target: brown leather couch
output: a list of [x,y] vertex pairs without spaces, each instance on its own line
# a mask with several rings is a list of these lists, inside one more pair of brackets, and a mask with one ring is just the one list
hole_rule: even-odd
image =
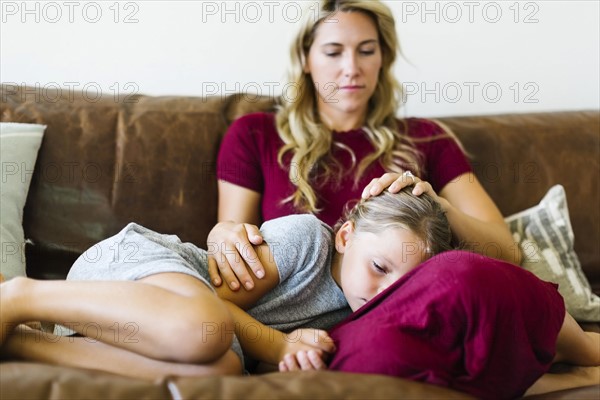
[[[232,119],[249,112],[272,109],[274,100],[247,95],[213,96],[208,98],[131,96],[115,100],[110,93],[98,99],[76,92],[2,85],[1,92],[1,121],[44,123],[47,127],[37,161],[24,213],[24,232],[31,241],[26,250],[28,275],[43,279],[63,279],[75,259],[91,245],[115,233],[128,222],[135,221],[160,232],[177,234],[184,240],[205,248],[207,234],[216,221],[217,197],[215,162],[220,140]],[[598,111],[580,111],[441,118],[458,136],[471,156],[477,176],[506,216],[537,204],[551,186],[559,182],[565,187],[576,240],[575,248],[595,292],[600,293],[600,122]],[[330,372],[292,373],[270,373],[248,377],[190,378],[168,377],[155,382],[131,379],[91,370],[80,370],[28,362],[5,360],[0,364],[0,395],[1,399],[52,398],[334,398],[463,398],[468,396],[448,389],[391,377]],[[600,385],[554,393],[544,398],[600,398]],[[587,325],[587,329],[598,330],[598,325]]]

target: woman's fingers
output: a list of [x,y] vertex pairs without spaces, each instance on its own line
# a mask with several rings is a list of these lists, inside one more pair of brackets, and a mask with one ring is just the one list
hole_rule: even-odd
[[259,279],[264,277],[265,272],[253,246],[261,244],[263,239],[257,226],[250,224],[241,224],[230,222],[221,222],[209,233],[209,261],[208,270],[210,278],[215,286],[220,286],[224,280],[233,291],[239,290],[241,284],[245,289],[250,290],[254,288],[254,282],[250,270]]
[[371,188],[375,186],[379,179],[380,178],[375,178],[364,188],[362,193],[361,196],[364,199],[371,197]]
[[386,173],[379,178],[373,179],[364,189],[362,193],[362,198],[366,199],[367,198],[380,194],[383,190],[387,188],[398,178],[399,174],[397,173]]
[[426,181],[419,181],[414,187],[412,191],[412,192],[415,196],[419,196],[425,193],[426,193],[436,200],[439,203],[441,199],[437,194],[430,183]]
[[223,281],[229,286],[231,290],[236,291],[240,288],[240,283],[236,274],[228,261],[227,256],[221,253],[218,253],[208,257],[208,263],[209,273],[213,285],[217,287],[222,285]]
[[428,182],[424,181],[419,181],[415,186],[412,192],[414,195],[419,196],[424,193],[428,193],[432,195],[436,195],[434,192],[432,187]]
[[217,287],[221,286],[222,282],[222,280],[220,276],[218,266],[216,261],[212,256],[208,256],[208,272],[214,286]]
[[[241,254],[247,265],[250,267],[254,274],[258,279],[262,279],[265,275],[265,270],[256,253],[253,246],[259,245],[263,243],[263,238],[257,226],[250,224],[244,224],[246,231],[247,236],[249,240],[252,245],[247,247],[247,251],[242,251]],[[250,279],[250,283],[253,284],[252,279],[248,276]]]
[[396,180],[388,187],[388,191],[392,193],[397,193],[406,186],[415,185],[415,186],[422,182],[419,178],[414,175],[409,170],[398,176]]
[[249,272],[251,265],[257,263],[262,267],[248,236],[248,231],[251,224],[235,224],[231,230],[233,236],[229,236],[229,240],[222,243],[219,251],[221,254],[221,262],[218,263],[221,274],[225,278],[232,290],[237,290],[240,284],[244,286],[247,290],[251,290],[254,286],[254,282]]
[[261,234],[259,229],[258,226],[251,224],[244,224],[244,226],[249,242],[253,244],[254,245],[258,245],[262,244],[263,240],[262,234]]
[[372,180],[364,189],[362,193],[362,198],[365,199],[370,197],[379,195],[385,189],[392,193],[397,193],[406,186],[415,185],[415,186],[422,182],[419,178],[413,175],[410,171],[407,171],[402,174],[396,173],[387,173],[378,178]]
[[216,255],[216,256],[219,273],[224,282],[229,286],[231,290],[236,291],[240,288],[240,284],[233,269],[230,265],[226,255],[220,253]]

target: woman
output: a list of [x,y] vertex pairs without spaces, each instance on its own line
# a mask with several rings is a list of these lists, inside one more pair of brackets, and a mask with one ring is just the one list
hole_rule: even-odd
[[210,261],[211,280],[218,287],[225,280],[232,290],[238,290],[241,282],[248,291],[255,286],[249,268],[259,280],[265,274],[253,251],[240,251],[262,241],[256,225],[273,218],[291,214],[309,212],[331,225],[338,220],[347,201],[376,195],[385,189],[395,192],[415,182],[414,195],[428,193],[438,201],[446,213],[456,240],[469,245],[468,249],[519,264],[521,256],[499,211],[475,177],[459,146],[451,134],[432,121],[417,119],[396,120],[395,116],[399,103],[401,88],[391,72],[398,48],[394,19],[388,7],[378,1],[322,1],[318,18],[310,12],[292,47],[290,80],[298,90],[293,98],[285,99],[275,115],[260,113],[244,116],[232,124],[221,145],[218,164],[219,190],[219,224],[209,233],[208,244],[220,250]]

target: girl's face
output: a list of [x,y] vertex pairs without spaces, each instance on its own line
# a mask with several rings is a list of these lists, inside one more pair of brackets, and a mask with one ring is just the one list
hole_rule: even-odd
[[318,109],[325,120],[343,121],[350,114],[362,114],[366,116],[368,102],[375,90],[382,63],[382,58],[376,25],[370,17],[360,12],[337,12],[329,19],[322,21],[316,31],[315,38],[307,57],[305,72],[310,74],[318,95]]
[[336,249],[339,253],[337,271],[333,271],[352,310],[356,310],[362,306],[405,274],[427,259],[426,246],[413,232],[400,228],[393,228],[387,229],[378,234],[354,231],[352,223],[346,222],[336,235]]

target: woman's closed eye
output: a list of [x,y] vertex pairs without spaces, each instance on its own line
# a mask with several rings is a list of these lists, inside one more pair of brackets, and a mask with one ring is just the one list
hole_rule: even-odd
[[[364,50],[360,50],[357,52],[361,55],[366,56],[374,55],[376,51],[375,49],[362,49]],[[329,57],[336,57],[341,55],[341,52],[337,51],[335,52],[326,52],[325,55]]]

